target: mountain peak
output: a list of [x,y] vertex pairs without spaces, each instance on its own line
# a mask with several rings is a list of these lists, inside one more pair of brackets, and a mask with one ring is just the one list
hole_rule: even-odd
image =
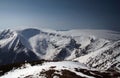
[[[13,61],[13,58],[19,58],[19,59],[16,59],[19,61],[20,59],[20,58],[19,55],[22,56],[20,55],[24,56],[22,60],[29,60],[26,58],[33,58],[33,56],[37,58],[39,61],[39,59],[54,60],[71,60],[87,55],[91,54],[91,53],[100,51],[104,52],[102,49],[105,47],[109,48],[109,46],[116,42],[116,45],[117,45],[117,41],[120,40],[120,33],[118,32],[103,30],[77,30],[59,31],[50,30],[31,28],[26,28],[28,29],[13,30],[9,29],[4,31],[0,33],[0,51],[4,53],[1,54],[0,52],[0,57],[3,60],[7,60],[6,58],[2,57],[3,54],[7,57],[10,57]],[[118,48],[118,46],[113,45],[112,49],[117,48]],[[110,50],[108,49],[107,49],[108,51]],[[6,55],[11,55],[9,56]],[[7,54],[4,54],[5,53]]]

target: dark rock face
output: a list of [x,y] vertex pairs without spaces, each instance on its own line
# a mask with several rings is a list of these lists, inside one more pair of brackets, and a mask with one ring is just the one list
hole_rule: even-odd
[[[43,75],[45,75],[45,77],[50,78],[52,78],[56,76],[60,78],[85,78],[81,76],[80,76],[75,73],[68,70],[63,70],[61,71],[62,75],[54,73],[56,72],[60,72],[56,70],[49,70],[47,71],[40,72],[40,76]],[[27,77],[29,76],[25,77],[25,78],[29,78]],[[31,76],[32,78],[32,75]]]
[[14,42],[13,44],[9,49],[5,47],[9,47],[7,46],[6,46],[2,48],[0,48],[0,65],[8,64],[13,63],[22,62],[29,61],[38,60],[38,58],[33,51],[32,51],[28,49],[23,45],[19,39],[20,38],[16,38],[15,42],[14,40],[15,44]]
[[[65,60],[65,58],[71,55],[71,53],[73,50],[77,49],[78,51],[79,47],[81,46],[81,44],[77,44],[76,41],[74,39],[70,39],[70,43],[68,44],[66,46],[60,50],[60,51],[57,55],[53,60]],[[76,51],[76,54],[77,54],[76,56],[78,55],[79,56],[79,54],[77,54],[77,51]],[[78,52],[79,53],[79,52]]]

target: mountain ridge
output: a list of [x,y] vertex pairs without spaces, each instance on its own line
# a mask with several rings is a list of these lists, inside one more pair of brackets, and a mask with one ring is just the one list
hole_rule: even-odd
[[[110,47],[111,50],[112,48],[113,54],[117,49],[116,55],[119,59],[119,46],[120,45],[116,46],[120,39],[120,32],[101,30],[78,30],[60,31],[51,30],[47,29],[48,30],[43,29],[27,28],[29,29],[15,30],[11,30],[9,29],[4,31],[0,33],[0,58],[1,62],[0,63],[1,65],[4,64],[17,62],[22,61],[22,62],[27,61],[44,59],[47,60],[76,60],[80,62],[82,62],[78,60],[83,59],[82,57],[88,56],[92,53],[96,53],[96,55],[97,56],[99,56],[99,54],[101,51],[103,54],[105,52],[99,50],[103,49],[103,48],[111,46],[111,45],[116,43],[117,44],[112,46],[114,47]],[[92,61],[95,62],[95,60],[91,59],[92,60],[91,63],[87,61],[85,61],[88,66],[93,63],[92,62]],[[102,61],[101,58],[100,58],[96,60]],[[97,63],[96,61],[96,65],[100,65],[99,62]],[[11,58],[11,59],[8,63],[8,59]],[[100,51],[98,54],[95,52],[99,51]],[[100,66],[99,66],[96,68],[100,69]],[[103,70],[104,68],[105,67],[103,63]],[[94,65],[89,67],[93,67],[94,69]],[[103,56],[104,55],[100,55],[102,58]],[[119,64],[119,60],[117,63]],[[108,51],[109,53],[109,49],[108,48]],[[106,55],[105,60],[107,57]],[[93,58],[95,59],[98,57]],[[110,62],[109,63],[114,64]],[[109,56],[110,57],[113,55]],[[4,57],[3,55],[4,53]],[[110,66],[112,66],[111,64]],[[11,56],[8,56],[9,55]],[[106,61],[108,62],[107,60]]]

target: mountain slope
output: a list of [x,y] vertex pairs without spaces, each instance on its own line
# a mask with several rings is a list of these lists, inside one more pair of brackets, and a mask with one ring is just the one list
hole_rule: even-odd
[[38,58],[33,51],[32,51],[24,45],[22,41],[24,41],[20,39],[23,37],[21,37],[14,31],[8,30],[3,31],[0,35],[0,46],[1,44],[0,49],[0,64],[3,65],[1,64],[6,64],[18,62],[29,61],[34,60],[38,60]]
[[[40,29],[28,28],[30,29],[14,30],[10,30],[10,29],[2,31],[0,34],[0,65],[11,63],[21,62],[38,60],[42,59],[49,60],[76,60],[87,65],[87,66],[96,68],[101,69],[108,69],[112,66],[113,66],[118,69],[119,69],[119,60],[118,60],[120,55],[119,48],[120,33],[119,32],[104,30],[76,30],[62,31],[48,30]],[[116,64],[117,66],[117,67],[115,66]]]
[[82,64],[77,62],[66,61],[62,61],[60,62],[44,62],[41,66],[40,64],[32,66],[30,65],[32,64],[25,64],[21,67],[18,67],[18,68],[11,71],[10,71],[4,75],[0,77],[1,78],[9,78],[7,77],[14,78],[74,78],[72,77],[77,78],[116,78],[120,76],[120,73],[119,72],[111,71],[113,72],[103,71],[101,72],[94,69],[90,69],[86,67],[86,66]]
[[106,70],[111,68],[112,66],[114,69],[118,69],[119,71],[120,67],[119,69],[120,65],[119,67],[120,61],[120,41],[117,41],[104,47],[98,50],[88,54],[84,56],[80,57],[74,60],[78,60],[78,61],[87,65],[90,67],[92,67],[97,68],[101,70],[105,70],[106,68]]

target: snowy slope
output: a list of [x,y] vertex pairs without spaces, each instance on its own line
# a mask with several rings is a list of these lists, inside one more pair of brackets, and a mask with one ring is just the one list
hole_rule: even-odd
[[26,40],[15,31],[10,30],[7,30],[3,31],[0,35],[0,65],[5,64],[18,62],[22,62],[28,60],[29,61],[33,60],[37,60],[38,58],[33,51],[31,51],[27,46],[26,48],[27,41],[28,40]]
[[[76,60],[82,63],[84,63],[88,66],[90,67],[94,67],[100,69],[107,69],[110,67],[117,64],[117,68],[119,68],[119,56],[120,52],[119,51],[119,47],[120,33],[115,31],[105,30],[74,30],[62,31],[58,31],[46,29],[42,29],[28,28],[29,29],[11,30],[12,29],[5,30],[0,33],[0,65],[5,64],[12,63],[29,61],[36,60],[44,59],[49,60]],[[104,60],[102,58],[103,56]],[[111,54],[108,53],[110,52]]]
[[79,73],[74,70],[74,68],[80,68],[84,69],[82,68],[87,69],[85,66],[79,63],[66,61],[62,61],[64,62],[46,62],[41,65],[39,65],[31,66],[30,64],[26,64],[23,69],[22,67],[19,68],[14,70],[7,73],[3,76],[0,77],[1,78],[9,78],[7,77],[12,78],[19,78],[17,77],[22,78],[24,78],[30,75],[34,75],[31,77],[38,78],[36,77],[43,78],[45,77],[46,78],[43,74],[43,77],[42,74],[39,74],[43,71],[52,70],[53,69],[59,71],[55,73],[58,74],[62,75],[61,71],[66,69],[67,70],[71,71],[77,74],[78,75],[82,76],[83,77],[89,77],[89,78],[91,77],[83,74],[84,73]]
[[80,63],[76,62],[64,61],[60,61],[62,62],[44,62],[41,66],[40,64],[32,66],[30,65],[32,64],[26,64],[21,67],[20,67],[16,69],[14,69],[8,72],[2,76],[0,78],[74,78],[72,77],[77,78],[106,78],[110,77],[111,78],[116,77],[116,78],[120,76],[119,73],[115,72],[111,75],[111,72],[103,71],[101,72],[93,69],[89,69],[84,65]]
[[120,69],[119,64],[120,66],[120,41],[117,41],[113,43],[105,46],[102,48],[96,51],[92,52],[88,54],[75,59],[75,60],[79,60],[78,61],[87,65],[90,67],[92,67],[102,70],[107,70],[112,68],[110,67],[112,67],[119,70]]

